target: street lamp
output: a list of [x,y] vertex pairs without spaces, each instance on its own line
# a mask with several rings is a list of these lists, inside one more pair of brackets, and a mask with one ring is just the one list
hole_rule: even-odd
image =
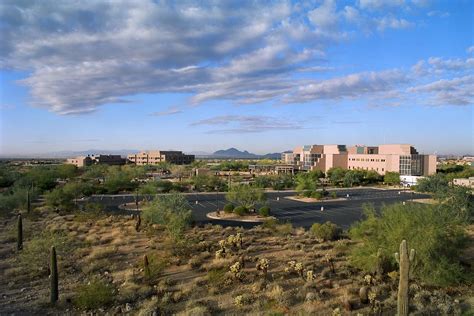
[[220,214],[219,209],[218,202],[219,204],[218,197],[218,188],[216,185],[215,189],[216,191],[216,202],[217,212],[218,216]]

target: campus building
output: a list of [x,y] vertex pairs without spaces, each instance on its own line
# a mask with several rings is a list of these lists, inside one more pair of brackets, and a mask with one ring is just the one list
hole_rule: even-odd
[[358,145],[350,147],[346,147],[346,145],[311,145],[296,147],[291,154],[288,153],[282,154],[282,160],[286,163],[291,163],[301,170],[320,170],[325,172],[334,167],[338,167],[351,170],[373,170],[383,175],[387,172],[397,172],[401,175],[412,176],[424,176],[436,173],[436,156],[432,155],[420,155],[415,148],[408,144],[387,144],[376,146],[364,146]]
[[188,164],[192,163],[195,159],[195,155],[187,155],[180,151],[149,151],[145,152],[141,152],[136,154],[128,155],[128,159],[131,163],[135,163],[137,165],[149,165],[158,164],[162,162],[167,162],[180,165],[184,164]]
[[80,167],[89,166],[94,164],[117,165],[123,165],[126,163],[126,159],[123,158],[119,155],[89,155],[87,156],[80,156],[75,158],[71,158],[67,159],[66,163],[76,165],[74,166]]

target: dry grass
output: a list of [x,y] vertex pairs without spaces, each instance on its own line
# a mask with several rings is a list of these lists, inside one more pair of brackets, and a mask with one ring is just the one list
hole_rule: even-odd
[[[186,236],[186,243],[178,247],[165,238],[165,234],[160,227],[145,228],[136,233],[134,220],[116,216],[98,217],[94,220],[75,220],[75,216],[58,216],[44,211],[36,223],[26,223],[32,227],[67,233],[66,237],[85,242],[85,247],[76,249],[70,257],[61,258],[61,297],[74,297],[76,285],[90,278],[99,277],[114,285],[113,305],[104,308],[104,312],[115,313],[114,305],[129,303],[133,305],[133,313],[139,315],[149,315],[156,311],[166,314],[189,315],[234,314],[308,314],[331,315],[336,307],[343,309],[343,302],[357,300],[358,291],[364,283],[362,274],[347,267],[347,255],[353,243],[348,240],[322,243],[302,229],[294,229],[288,224],[278,224],[265,228],[259,227],[249,230],[208,225],[204,227],[190,229]],[[15,257],[10,250],[14,245],[14,240],[3,238],[7,242],[0,250],[6,259],[0,260],[2,275],[0,282],[0,292],[15,298],[14,306],[22,306],[26,313],[41,310],[43,314],[59,312],[42,304],[47,298],[47,275],[38,280],[38,284],[25,286],[22,282],[29,281],[21,267],[15,266]],[[243,238],[243,249],[226,248],[226,258],[216,259],[215,252],[220,248],[218,241],[241,231]],[[290,259],[302,263],[305,270],[313,270],[316,279],[310,282],[293,273],[284,272]],[[395,291],[388,285],[378,284],[376,290],[388,313],[393,313],[395,304],[390,294]],[[229,267],[243,257],[242,281],[238,281],[229,271]],[[149,255],[150,263],[156,274],[152,281],[144,276],[143,254]],[[266,276],[256,269],[256,261],[262,258],[269,259],[269,268]],[[370,306],[354,304],[353,315],[371,313]],[[334,257],[335,273],[321,260],[328,252]],[[64,301],[58,308],[60,313],[71,307]],[[9,310],[4,303],[0,302],[0,310]],[[3,230],[2,236],[7,236],[7,230]],[[15,280],[9,286],[7,280]]]

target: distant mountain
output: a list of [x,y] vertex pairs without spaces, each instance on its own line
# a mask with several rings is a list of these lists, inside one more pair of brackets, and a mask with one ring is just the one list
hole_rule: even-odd
[[249,152],[245,150],[241,151],[235,148],[228,148],[230,149],[223,150],[219,150],[215,152],[211,155],[211,157],[216,158],[226,158],[247,159],[263,159],[261,158],[270,159],[280,159],[281,155],[281,153],[271,153],[263,155],[259,155],[252,153]]
[[258,156],[247,151],[239,151],[238,149],[234,148],[228,148],[230,149],[223,150],[219,150],[213,153],[213,156],[216,157],[235,158],[257,158]]
[[270,153],[260,156],[261,158],[268,159],[281,159],[281,153]]

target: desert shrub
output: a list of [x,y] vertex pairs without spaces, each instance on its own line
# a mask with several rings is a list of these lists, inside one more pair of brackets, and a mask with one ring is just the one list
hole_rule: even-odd
[[225,205],[224,208],[224,212],[228,213],[232,213],[234,209],[234,205],[231,203],[229,203]]
[[168,266],[169,262],[169,258],[166,256],[154,254],[150,255],[147,255],[148,259],[148,269],[145,269],[145,277],[147,278],[148,282],[153,282],[157,280],[165,268]]
[[80,285],[76,290],[76,295],[73,301],[76,306],[82,309],[94,309],[106,306],[112,303],[114,290],[112,286],[98,279],[94,279],[86,284]]
[[327,241],[334,240],[338,238],[341,232],[340,228],[335,224],[328,221],[329,222],[323,223],[325,224],[315,223],[311,226],[310,232],[318,238]]
[[276,233],[276,234],[281,236],[285,236],[289,235],[293,231],[293,227],[291,223],[289,222],[283,223],[277,220],[277,219],[272,218],[267,220],[262,223],[262,227],[265,228],[269,229]]
[[264,228],[270,229],[272,230],[276,230],[276,227],[279,223],[278,219],[272,218],[264,221],[261,226]]
[[444,286],[459,283],[469,277],[459,262],[459,256],[465,246],[465,230],[466,220],[465,216],[459,216],[459,210],[461,206],[454,203],[450,204],[427,205],[412,203],[407,205],[395,204],[383,207],[381,214],[377,214],[373,207],[365,206],[365,213],[366,219],[355,224],[350,230],[350,237],[354,240],[359,241],[359,245],[353,248],[350,259],[353,265],[366,271],[372,272],[376,270],[378,253],[380,250],[382,256],[389,258],[392,270],[397,270],[394,253],[399,251],[400,242],[404,239],[408,241],[408,247],[416,250],[415,261],[413,265],[413,276],[429,284]]
[[192,219],[192,215],[189,204],[184,196],[176,193],[168,195],[158,196],[145,207],[142,213],[142,216],[145,221],[154,224],[160,224],[164,226],[168,234],[174,241],[179,241],[183,239],[184,231],[189,225]]
[[241,184],[243,185],[236,185],[231,187],[226,195],[226,198],[229,202],[239,206],[243,206],[248,209],[254,209],[257,204],[262,203],[266,201],[266,197],[264,192],[262,189]]
[[103,216],[104,214],[105,209],[104,205],[97,203],[87,203],[84,207],[84,211],[77,211],[75,214],[75,220],[79,222],[82,222],[90,220],[95,220]]
[[246,208],[243,206],[239,206],[237,207],[233,210],[235,214],[239,216],[242,216],[248,213],[247,208]]
[[34,275],[38,275],[47,271],[50,263],[50,248],[54,245],[59,256],[66,256],[71,253],[74,248],[80,246],[78,242],[68,238],[66,234],[61,232],[53,232],[45,231],[40,234],[35,236],[31,239],[24,243],[24,248],[19,254],[20,265]]
[[323,198],[323,193],[320,191],[314,191],[316,192],[312,192],[311,195],[312,198],[319,199]]
[[270,207],[268,206],[264,206],[259,209],[259,215],[264,217],[268,217],[270,214]]
[[207,278],[209,285],[213,286],[217,286],[221,285],[224,281],[226,276],[226,269],[224,268],[220,268],[218,269],[213,269],[209,270],[207,274]]

